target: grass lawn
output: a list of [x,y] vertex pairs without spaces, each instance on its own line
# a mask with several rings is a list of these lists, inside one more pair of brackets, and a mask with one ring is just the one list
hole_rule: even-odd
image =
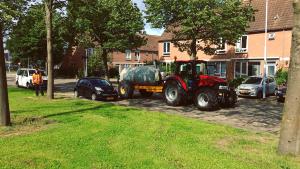
[[71,99],[61,98],[50,102],[44,97],[35,97],[33,91],[22,89],[10,88],[9,93],[13,124],[12,127],[0,127],[0,168],[86,168],[152,168],[156,169],[161,168],[234,169],[293,169],[300,168],[300,159],[298,158],[277,155],[276,150],[278,142],[277,136],[269,134],[250,132],[222,125],[212,124],[189,118],[127,107],[116,106],[109,104],[78,99]]

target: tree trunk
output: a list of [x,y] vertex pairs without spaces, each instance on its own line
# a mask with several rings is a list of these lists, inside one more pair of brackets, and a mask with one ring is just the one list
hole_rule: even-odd
[[7,84],[6,71],[5,58],[4,54],[3,37],[3,27],[4,26],[0,25],[0,125],[9,126],[11,123],[10,118],[10,114],[8,97]]
[[104,68],[105,78],[107,80],[109,80],[109,73],[107,59],[108,61],[107,56],[108,58],[108,53],[106,49],[103,49],[103,51],[102,55]]
[[197,40],[195,39],[193,39],[191,43],[191,60],[197,60],[197,45],[196,47],[197,43],[196,45]]
[[286,100],[283,111],[283,117],[281,126],[280,137],[279,145],[278,150],[280,154],[285,154],[300,155],[300,94],[299,90],[300,78],[300,0],[294,0],[294,26],[292,40],[291,58],[289,70],[288,85]]
[[53,0],[45,0],[45,10],[46,14],[45,18],[47,34],[47,61],[48,67],[47,65],[48,70],[47,74],[48,76],[47,91],[47,95],[48,99],[53,99],[54,97],[54,93],[53,88],[54,84],[53,69],[53,65],[52,46],[52,14]]

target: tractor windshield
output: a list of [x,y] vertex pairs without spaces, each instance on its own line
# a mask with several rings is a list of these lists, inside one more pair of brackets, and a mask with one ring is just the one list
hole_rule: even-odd
[[197,63],[196,66],[196,71],[197,75],[207,75],[207,68],[205,63]]

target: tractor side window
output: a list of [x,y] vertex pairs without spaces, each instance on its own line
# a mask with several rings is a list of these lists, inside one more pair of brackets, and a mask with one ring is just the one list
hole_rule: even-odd
[[197,75],[206,75],[207,74],[206,71],[206,67],[204,63],[199,63],[197,64],[196,65],[196,69]]

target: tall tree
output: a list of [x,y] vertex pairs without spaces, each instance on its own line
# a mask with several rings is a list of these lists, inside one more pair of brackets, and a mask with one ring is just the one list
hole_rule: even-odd
[[53,6],[54,0],[46,0],[44,1],[45,9],[45,19],[47,35],[47,73],[48,77],[47,86],[47,96],[49,99],[53,99],[54,97],[54,90],[53,92],[54,85],[53,68],[54,70],[52,51],[52,24]]
[[187,51],[191,58],[192,59],[196,59],[198,50],[203,51],[207,54],[213,54],[218,47],[222,45],[222,41],[233,45],[240,36],[244,34],[249,22],[253,17],[254,10],[249,3],[242,3],[245,1],[235,0],[228,0],[224,1],[218,0],[178,0],[174,1],[166,0],[144,0],[146,7],[146,20],[151,23],[154,28],[165,28],[165,30],[173,34],[172,41],[181,51]]
[[77,29],[81,35],[90,35],[93,44],[102,48],[102,55],[101,57],[104,65],[105,75],[106,79],[109,79],[108,72],[108,54],[114,50],[123,51],[127,49],[132,49],[136,48],[140,46],[145,42],[143,37],[137,34],[143,30],[144,26],[142,15],[137,6],[133,4],[131,0],[92,0],[88,1],[82,0],[75,0],[73,1],[69,1],[69,9],[72,9],[71,13],[75,16]]
[[281,126],[279,146],[278,149],[280,154],[287,154],[300,155],[300,95],[299,91],[300,77],[300,0],[294,0],[294,25],[292,37],[292,42],[291,59],[289,68],[288,85],[286,100],[283,111],[283,117]]
[[23,10],[20,9],[25,6],[25,2],[22,0],[12,0],[8,1],[0,1],[0,125],[10,125],[11,121],[10,120],[10,114],[8,98],[7,86],[6,71],[5,61],[4,54],[4,46],[3,41],[5,33],[6,32],[8,31],[18,18],[18,17],[22,13],[18,12]]

